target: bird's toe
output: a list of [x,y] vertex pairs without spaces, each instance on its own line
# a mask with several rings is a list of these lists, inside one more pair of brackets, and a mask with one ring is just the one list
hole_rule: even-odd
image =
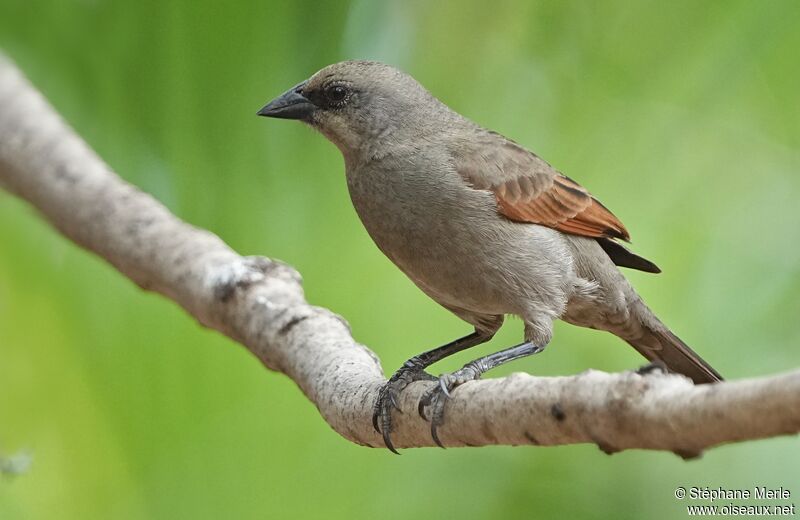
[[452,397],[451,394],[454,389],[462,384],[479,378],[482,372],[478,369],[470,364],[461,369],[449,374],[444,374],[439,377],[438,383],[425,392],[419,402],[418,407],[418,413],[423,419],[431,421],[431,434],[432,438],[437,445],[443,448],[444,447],[438,435],[438,429],[444,424],[445,412],[445,406],[447,399]]
[[408,361],[402,368],[398,370],[380,390],[374,405],[372,421],[375,431],[381,434],[387,448],[394,453],[398,453],[391,442],[391,435],[393,427],[392,418],[393,410],[402,413],[400,405],[400,394],[412,382],[420,380],[435,380],[436,378],[427,373],[422,369]]

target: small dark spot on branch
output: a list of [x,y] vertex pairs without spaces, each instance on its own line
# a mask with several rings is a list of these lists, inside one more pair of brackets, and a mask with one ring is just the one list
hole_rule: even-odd
[[67,165],[59,164],[53,171],[55,177],[66,182],[71,185],[76,183],[80,177],[73,172],[72,172]]
[[248,270],[246,274],[239,273],[235,275],[230,276],[230,278],[225,280],[219,281],[214,288],[214,294],[217,299],[224,303],[231,299],[237,290],[242,289],[246,289],[254,284],[263,280],[260,270],[254,268],[252,264],[246,266]]
[[490,419],[485,419],[482,424],[482,433],[486,439],[489,439],[493,443],[497,443],[497,438],[494,434],[492,425]]
[[214,295],[216,299],[224,303],[228,301],[233,295],[236,289],[237,285],[234,281],[226,281],[226,282],[217,284],[214,288]]
[[674,451],[675,454],[685,460],[690,460],[699,459],[702,455],[702,451],[684,450],[679,449]]
[[561,422],[566,419],[566,415],[559,403],[556,403],[551,406],[551,414],[557,421]]
[[540,445],[540,443],[530,432],[526,431],[523,432],[523,433],[526,439],[533,445]]
[[301,316],[296,316],[292,318],[278,330],[278,335],[285,335],[293,328],[298,324],[307,319],[310,316],[305,315]]
[[245,258],[247,259],[251,267],[267,276],[274,276],[279,278],[292,279],[298,283],[302,283],[302,278],[298,272],[292,267],[287,264],[280,261],[258,256],[250,256]]
[[612,455],[622,450],[604,441],[599,440],[595,439],[595,442],[601,451],[608,455]]

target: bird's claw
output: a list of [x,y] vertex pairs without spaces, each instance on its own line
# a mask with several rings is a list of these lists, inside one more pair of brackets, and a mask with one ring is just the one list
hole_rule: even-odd
[[389,392],[389,395],[390,401],[395,410],[396,410],[400,413],[402,413],[402,410],[399,405],[397,401],[397,396],[395,392]]
[[411,360],[399,369],[380,390],[373,408],[373,415],[372,420],[375,431],[381,433],[386,447],[394,453],[399,454],[391,442],[392,422],[392,408],[398,412],[403,413],[399,403],[400,393],[412,382],[420,380],[436,380]]
[[[425,392],[419,402],[418,407],[418,413],[425,420],[429,420],[431,424],[431,436],[433,440],[439,447],[445,448],[438,435],[438,428],[444,424],[444,410],[447,399],[452,398],[452,391],[457,387],[466,382],[479,379],[482,373],[478,368],[469,364],[461,369],[450,374],[444,374],[439,378],[438,383]],[[426,409],[430,409],[430,414],[426,413]]]
[[670,371],[666,367],[663,362],[659,361],[653,361],[635,370],[635,373],[642,375],[648,375],[652,373],[657,373],[666,374]]
[[449,390],[448,390],[446,382],[444,377],[441,377],[439,381],[439,386],[446,397],[451,397]]
[[382,387],[380,391],[373,410],[373,426],[376,432],[381,433],[386,447],[395,454],[398,454],[391,441],[390,435],[391,431],[391,412],[392,408],[400,410],[397,400],[396,393],[403,388],[396,390],[392,387],[394,382],[391,379],[387,384]]

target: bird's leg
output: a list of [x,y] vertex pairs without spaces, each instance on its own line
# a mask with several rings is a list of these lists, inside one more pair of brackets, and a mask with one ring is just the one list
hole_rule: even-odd
[[425,352],[406,361],[403,365],[388,381],[381,389],[373,408],[373,425],[376,431],[382,434],[386,447],[393,452],[397,453],[391,442],[390,436],[392,429],[392,422],[391,418],[392,408],[402,412],[398,404],[399,394],[412,382],[422,380],[438,380],[423,370],[430,365],[458,352],[485,342],[492,338],[493,333],[477,331],[469,335],[458,339],[435,349]]
[[[521,344],[475,360],[468,363],[458,370],[452,373],[440,376],[439,383],[426,392],[419,402],[418,411],[423,418],[431,421],[431,434],[434,441],[439,447],[444,447],[438,437],[437,430],[444,422],[444,410],[446,399],[450,397],[450,392],[456,387],[466,382],[479,379],[482,374],[500,365],[520,358],[538,353],[544,350],[544,346],[537,346],[530,342],[526,342]],[[426,414],[426,408],[430,408],[430,414]]]

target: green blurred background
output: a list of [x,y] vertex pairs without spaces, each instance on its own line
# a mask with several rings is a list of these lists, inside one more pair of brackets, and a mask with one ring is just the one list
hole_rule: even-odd
[[[628,274],[643,296],[667,323],[729,378],[759,376],[798,367],[800,256],[797,202],[800,197],[800,4],[790,1],[449,2],[194,1],[4,0],[0,4],[0,47],[12,56],[69,122],[121,176],[157,197],[182,219],[215,232],[242,254],[264,254],[294,264],[304,276],[308,299],[347,317],[357,339],[375,349],[390,372],[411,355],[468,332],[470,328],[426,298],[374,248],[348,201],[339,151],[303,125],[257,118],[254,113],[269,99],[329,63],[348,58],[377,59],[401,66],[457,111],[528,146],[594,192],[629,225],[637,251],[661,264],[664,275]],[[402,457],[350,444],[331,431],[290,379],[265,370],[245,349],[198,324],[160,296],[144,293],[98,259],[61,238],[26,204],[0,191],[0,455],[31,453],[30,470],[15,478],[0,478],[0,519],[349,518],[458,517],[684,518],[683,504],[672,497],[675,486],[784,486],[800,497],[798,440],[776,439],[718,448],[690,463],[664,453],[628,452],[606,457],[594,446],[405,450]],[[496,373],[574,374],[590,367],[614,372],[644,363],[633,350],[612,336],[560,324],[546,354],[517,362]],[[473,357],[519,340],[522,324],[512,319],[489,346],[442,363],[435,371],[453,370]]]

